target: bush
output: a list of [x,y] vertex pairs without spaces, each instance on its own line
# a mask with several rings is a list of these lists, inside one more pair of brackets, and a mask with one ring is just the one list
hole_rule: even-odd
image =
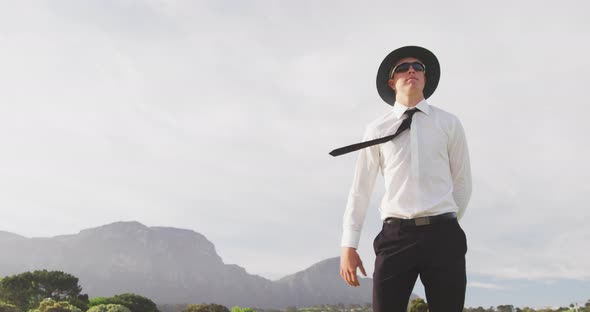
[[420,298],[416,298],[418,299],[413,300],[410,307],[410,312],[428,312],[428,306],[424,300]]
[[132,312],[128,308],[122,305],[118,304],[102,304],[91,307],[87,312]]
[[222,305],[216,304],[190,304],[181,312],[230,312],[228,308]]
[[89,306],[90,308],[95,306],[102,305],[111,304],[111,298],[103,297],[94,297],[89,300]]
[[248,307],[244,308],[242,308],[238,306],[234,306],[233,308],[232,306],[231,312],[257,312],[252,308]]
[[30,312],[82,312],[81,310],[73,305],[66,301],[62,301],[58,302],[52,299],[48,298],[43,300],[40,304],[38,309],[30,310]]
[[5,302],[0,302],[0,312],[21,312],[21,310],[16,306],[12,304]]
[[109,298],[101,297],[92,298],[89,305],[92,307],[100,305],[116,304],[124,306],[132,312],[159,312],[155,303],[149,299],[145,297],[131,293],[127,293],[114,296]]

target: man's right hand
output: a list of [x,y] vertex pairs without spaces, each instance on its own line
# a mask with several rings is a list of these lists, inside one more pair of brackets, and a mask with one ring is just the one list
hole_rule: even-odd
[[361,260],[355,248],[349,247],[342,247],[340,269],[340,275],[349,285],[354,286],[360,286],[357,275],[357,266],[365,277],[367,276]]

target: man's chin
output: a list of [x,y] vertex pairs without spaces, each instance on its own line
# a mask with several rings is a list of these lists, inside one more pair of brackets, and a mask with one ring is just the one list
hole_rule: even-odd
[[424,88],[418,85],[411,85],[405,90],[408,94],[421,93],[422,93]]

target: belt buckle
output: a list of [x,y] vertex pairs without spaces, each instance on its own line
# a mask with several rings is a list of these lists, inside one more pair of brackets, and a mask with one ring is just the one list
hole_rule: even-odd
[[414,222],[417,227],[418,226],[429,225],[430,223],[430,218],[428,217],[422,217],[414,219]]

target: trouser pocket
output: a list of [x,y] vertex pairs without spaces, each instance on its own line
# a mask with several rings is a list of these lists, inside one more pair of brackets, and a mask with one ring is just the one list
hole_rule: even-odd
[[373,248],[376,255],[378,255],[382,252],[386,250],[390,250],[396,246],[399,241],[400,237],[400,224],[392,224],[384,223],[382,228],[375,238],[373,242]]

